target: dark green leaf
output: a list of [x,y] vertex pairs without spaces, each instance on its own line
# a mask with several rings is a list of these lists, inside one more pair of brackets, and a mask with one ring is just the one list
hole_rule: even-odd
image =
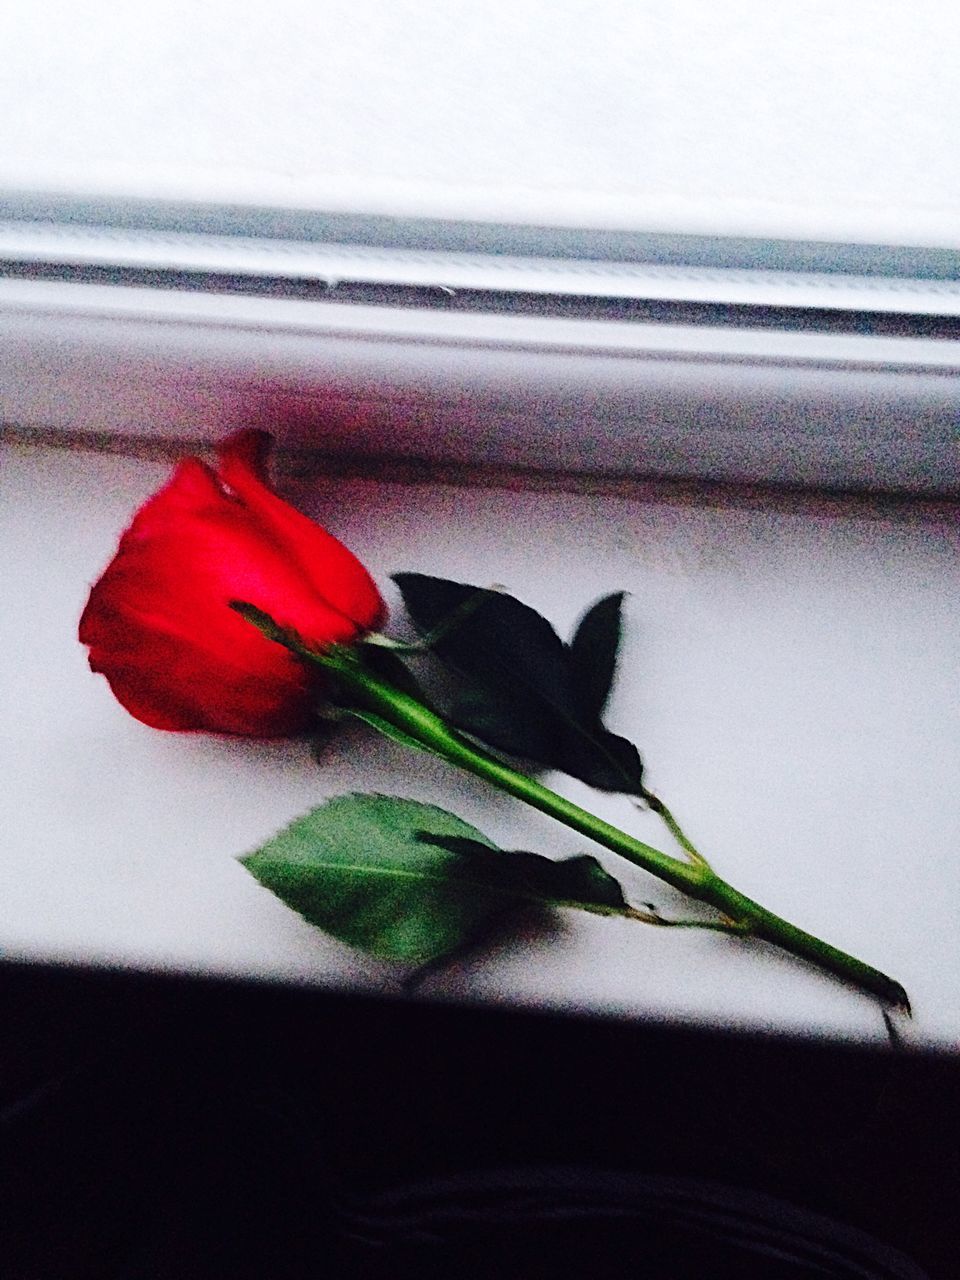
[[413,673],[399,655],[389,649],[372,645],[362,645],[356,652],[365,668],[423,704],[429,705],[427,697]]
[[600,790],[635,795],[643,795],[643,765],[638,749],[628,740],[607,730],[598,722],[591,728],[586,728],[581,732],[569,732],[563,740],[563,752],[556,767]]
[[461,728],[501,751],[543,764],[554,765],[557,746],[577,719],[578,709],[565,647],[547,619],[509,595],[419,574],[406,573],[394,575],[412,619],[422,633],[434,632],[459,612],[462,616],[461,624],[446,630],[433,646],[437,655],[461,679],[451,706],[451,718]]
[[289,630],[280,626],[269,614],[253,604],[237,600],[232,600],[228,602],[230,608],[259,630],[267,638],[288,647],[295,644],[295,638]]
[[469,859],[475,876],[487,871],[502,889],[526,901],[552,907],[568,907],[603,913],[620,913],[629,909],[620,884],[591,855],[578,855],[556,861],[531,852],[492,850],[488,846],[464,837],[433,835],[423,832],[419,839]]
[[[642,794],[642,765],[638,751],[628,740],[608,732],[600,719],[615,671],[620,632],[621,592],[602,599],[583,616],[571,646],[565,646],[547,620],[509,595],[419,574],[405,573],[394,575],[414,624],[423,633],[433,632],[460,611],[459,623],[443,633],[433,648],[459,681],[449,713],[456,724],[490,746],[543,767],[559,769],[602,790]],[[479,596],[482,602],[469,613],[462,611]]]
[[548,705],[526,705],[513,684],[506,680],[499,682],[491,678],[480,685],[462,684],[453,697],[449,716],[456,726],[491,746],[512,756],[536,762],[545,762],[554,753],[556,741],[566,733],[562,718],[554,715]]
[[570,665],[579,697],[581,715],[585,721],[600,720],[609,696],[616,670],[618,652],[621,636],[621,610],[624,593],[620,592],[601,598],[583,616],[568,647]]
[[472,826],[434,806],[388,796],[355,794],[329,801],[293,823],[242,861],[258,881],[309,921],[343,941],[381,957],[421,965],[465,948],[525,903],[578,906],[591,911],[619,912],[627,908],[618,884],[589,856],[555,863],[538,855],[502,853]]
[[546,618],[508,594],[420,574],[406,573],[393,575],[417,629],[427,634],[436,630],[461,610],[462,623],[444,632],[433,646],[441,659],[478,688],[491,684],[500,689],[508,689],[513,702],[514,718],[542,716],[544,706],[573,717],[577,711],[564,645]]

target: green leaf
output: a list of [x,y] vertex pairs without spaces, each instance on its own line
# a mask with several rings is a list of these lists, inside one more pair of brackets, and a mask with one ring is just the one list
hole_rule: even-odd
[[385,959],[424,965],[472,944],[525,903],[572,906],[609,913],[627,910],[620,886],[592,857],[577,857],[557,863],[533,853],[503,853],[470,825],[436,806],[390,796],[353,794],[329,801],[293,823],[242,861],[257,880],[310,922],[346,943]]
[[288,647],[295,647],[296,637],[287,629],[280,626],[268,613],[251,603],[237,600],[232,600],[227,603],[230,608],[255,627],[267,638]]
[[359,659],[363,667],[428,707],[429,699],[411,670],[399,655],[389,649],[367,644],[362,644],[353,651]]
[[621,611],[624,593],[619,592],[601,598],[584,614],[568,647],[570,665],[579,696],[581,713],[585,720],[600,720],[609,696],[615,674],[621,635]]
[[[571,645],[565,645],[545,617],[507,594],[419,574],[405,573],[394,575],[411,617],[420,633],[442,632],[433,649],[458,679],[458,685],[449,716],[461,728],[493,747],[542,767],[559,769],[601,790],[643,794],[643,766],[636,746],[606,729],[600,717],[615,673],[623,593],[616,593],[595,603],[581,621]],[[461,611],[459,624],[443,631],[444,622]],[[468,613],[462,613],[470,600],[476,606]]]
[[[443,631],[432,647],[443,661],[463,678],[461,695],[451,709],[452,718],[461,727],[506,752],[540,761],[567,719],[578,716],[563,643],[546,619],[508,594],[419,574],[405,573],[393,575],[416,627],[423,633]],[[444,629],[446,623],[460,613],[461,624]]]
[[470,684],[464,681],[451,701],[450,718],[457,727],[503,752],[521,759],[544,763],[554,754],[558,735],[562,736],[565,731],[562,718],[554,715],[548,705],[526,704],[514,681],[489,678],[481,684]]
[[641,796],[644,792],[642,759],[636,746],[627,739],[606,729],[599,721],[591,727],[585,725],[580,732],[568,733],[563,742],[562,753],[558,752],[555,767],[585,782],[599,790]]
[[629,910],[621,885],[591,855],[577,855],[561,860],[553,860],[532,852],[492,850],[488,846],[464,837],[419,834],[421,840],[469,859],[475,876],[487,870],[503,892],[509,892],[518,899],[548,907],[566,907],[608,914],[620,914]]

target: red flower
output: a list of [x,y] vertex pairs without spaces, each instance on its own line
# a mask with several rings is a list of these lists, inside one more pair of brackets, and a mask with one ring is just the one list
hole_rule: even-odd
[[219,474],[195,457],[181,462],[169,483],[141,508],[120,541],[117,553],[91,593],[80,622],[79,638],[88,647],[91,670],[105,674],[117,699],[137,719],[153,727],[174,730],[201,730],[261,737],[293,735],[308,725],[315,677],[294,654],[266,638],[228,606],[236,600],[254,604],[315,649],[353,642],[382,624],[386,609],[374,582],[359,561],[330,534],[279,498],[267,483],[266,464],[272,441],[267,433],[245,429],[219,445]]

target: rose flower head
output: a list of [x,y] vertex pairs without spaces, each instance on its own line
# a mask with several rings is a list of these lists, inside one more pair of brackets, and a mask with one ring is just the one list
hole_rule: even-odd
[[253,604],[314,650],[352,643],[383,624],[386,610],[378,589],[362,564],[333,536],[278,497],[269,484],[266,465],[273,440],[265,431],[241,430],[218,445],[219,467],[215,470],[196,457],[181,461],[169,483],[142,506],[121,539],[116,555],[93,588],[80,621],[79,638],[89,649],[90,669],[105,675],[116,698],[135,718],[157,729],[206,731],[259,737],[290,736],[309,726],[317,676],[292,652],[267,638],[229,606],[235,601]]

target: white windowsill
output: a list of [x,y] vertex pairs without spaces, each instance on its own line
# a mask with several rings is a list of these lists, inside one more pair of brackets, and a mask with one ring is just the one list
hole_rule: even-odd
[[[900,978],[914,999],[916,1016],[906,1035],[921,1044],[957,1047],[960,958],[955,926],[960,828],[950,798],[960,762],[956,724],[958,540],[955,512],[947,507],[840,505],[828,511],[769,501],[752,509],[712,494],[678,504],[654,487],[632,497],[387,483],[342,475],[287,483],[287,494],[347,541],[383,583],[394,569],[414,568],[474,581],[500,580],[567,630],[584,606],[606,590],[630,591],[627,650],[612,709],[612,727],[637,737],[654,780],[726,876],[759,900]],[[234,858],[323,797],[354,789],[379,789],[446,805],[508,846],[578,853],[584,842],[427,759],[349,731],[317,769],[305,744],[239,742],[152,732],[129,718],[88,670],[74,631],[88,586],[105,564],[131,511],[168,473],[162,462],[19,442],[4,447],[0,518],[15,606],[2,615],[3,805],[8,844],[0,890],[0,940],[7,958],[235,975],[397,993],[397,972],[359,956],[310,928],[257,886]],[[663,931],[566,913],[552,935],[527,936],[481,952],[423,988],[426,998],[505,1003],[880,1041],[885,1034],[876,1004],[769,950],[704,933]],[[599,810],[654,842],[663,839],[653,819],[608,796]],[[677,911],[676,896],[639,872],[626,877],[634,896]],[[585,799],[585,788],[557,779],[568,795]]]

